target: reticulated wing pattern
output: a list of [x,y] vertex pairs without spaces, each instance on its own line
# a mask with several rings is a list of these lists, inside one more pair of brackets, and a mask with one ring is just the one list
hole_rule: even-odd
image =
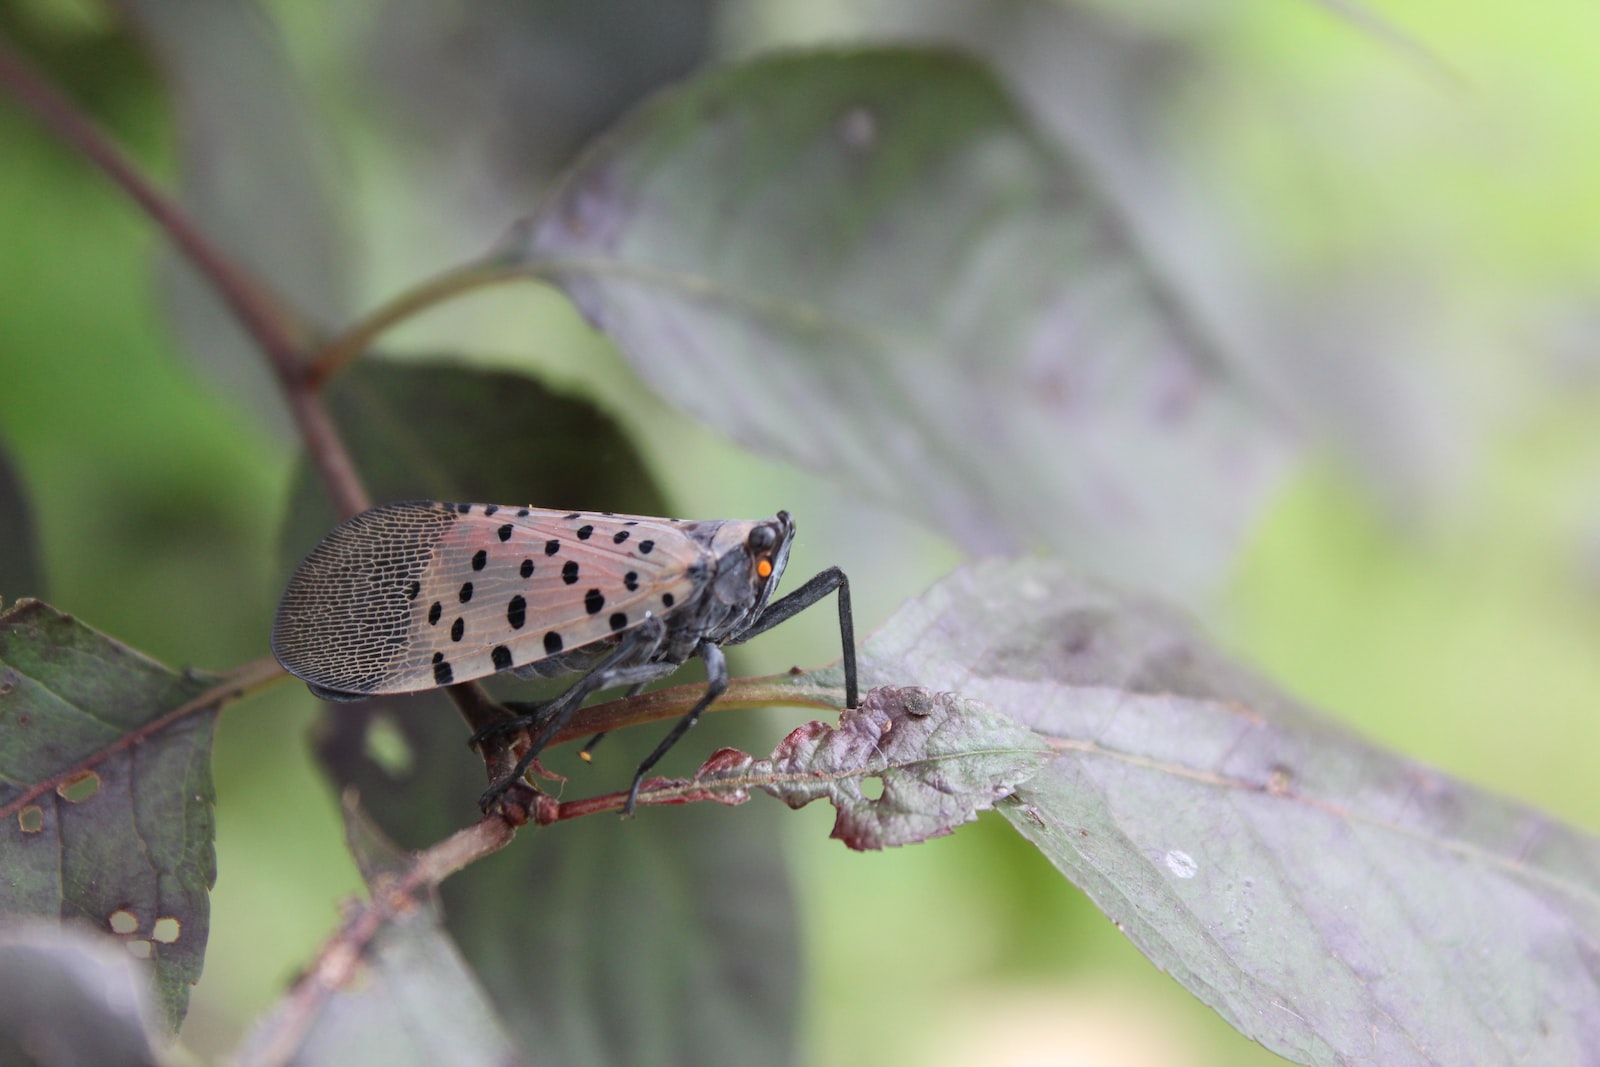
[[350,694],[404,693],[465,681],[537,662],[605,639],[636,626],[649,613],[661,615],[690,600],[703,569],[701,547],[673,520],[472,504],[413,502],[380,506],[334,529],[304,560],[288,583],[274,627],[273,649],[287,670],[322,688]]

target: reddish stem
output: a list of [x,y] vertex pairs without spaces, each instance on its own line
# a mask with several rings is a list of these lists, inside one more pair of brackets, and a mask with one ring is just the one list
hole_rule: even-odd
[[110,758],[148,740],[181,719],[218,708],[223,704],[240,698],[282,677],[284,671],[270,656],[247,663],[231,672],[216,685],[174,709],[122,735],[105,747],[92,753],[52,776],[37,783],[0,808],[0,819],[8,818],[27,805],[98,766]]

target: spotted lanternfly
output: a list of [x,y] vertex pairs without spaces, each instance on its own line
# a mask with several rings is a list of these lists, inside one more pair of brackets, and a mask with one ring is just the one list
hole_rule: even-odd
[[791,594],[769,604],[787,561],[796,528],[786,511],[766,520],[682,520],[470,504],[405,502],[381,506],[351,518],[330,532],[295,569],[277,610],[271,642],[278,661],[324,699],[343,701],[432,689],[509,670],[524,678],[582,674],[570,688],[518,724],[539,730],[517,770],[483,795],[486,808],[519,778],[539,752],[592,693],[614,686],[640,687],[669,674],[696,654],[707,664],[707,691],[637,770],[628,809],[645,774],[725,689],[729,679],[721,646],[742,643],[837,591],[848,707],[858,702],[848,578],[836,567],[824,570]]

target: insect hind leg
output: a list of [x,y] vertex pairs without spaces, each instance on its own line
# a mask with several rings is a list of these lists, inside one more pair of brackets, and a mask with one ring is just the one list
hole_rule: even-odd
[[[586,762],[591,761],[593,751],[610,731],[602,731],[593,735],[580,752],[580,757]],[[638,696],[646,687],[648,682],[641,682],[629,687],[624,695],[624,699]]]
[[716,644],[708,640],[702,640],[697,647],[697,653],[705,663],[708,678],[706,691],[693,707],[679,720],[653,751],[638,766],[622,813],[624,817],[632,815],[641,785],[647,773],[698,721],[703,712],[725,691],[729,683],[729,676],[724,654]]

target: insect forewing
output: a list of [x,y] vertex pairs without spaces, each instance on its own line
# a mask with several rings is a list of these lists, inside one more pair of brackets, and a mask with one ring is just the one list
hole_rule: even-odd
[[674,520],[485,505],[408,502],[374,508],[333,529],[296,569],[280,603],[272,634],[273,651],[287,670],[320,689],[351,696],[411,692],[473,679],[579,648],[637,626],[647,612],[662,616],[690,600],[703,569],[702,550]]

